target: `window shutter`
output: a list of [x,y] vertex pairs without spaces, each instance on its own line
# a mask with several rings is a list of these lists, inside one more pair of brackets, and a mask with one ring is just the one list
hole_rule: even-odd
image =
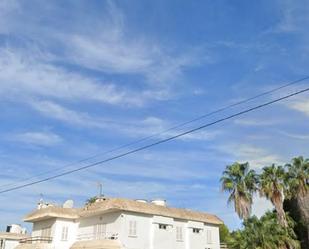
[[212,231],[211,230],[207,230],[207,240],[208,244],[211,244],[212,242]]
[[129,236],[137,236],[137,222],[135,221],[131,221],[133,220],[129,221]]

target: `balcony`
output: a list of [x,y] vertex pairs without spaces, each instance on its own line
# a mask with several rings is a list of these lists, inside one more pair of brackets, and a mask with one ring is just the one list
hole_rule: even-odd
[[77,241],[81,241],[96,240],[118,240],[118,233],[106,232],[105,233],[95,234],[96,233],[83,234],[79,234],[77,237]]
[[52,237],[44,237],[40,236],[36,236],[34,237],[30,237],[22,239],[19,241],[21,245],[22,244],[32,244],[43,243],[48,244],[52,243]]

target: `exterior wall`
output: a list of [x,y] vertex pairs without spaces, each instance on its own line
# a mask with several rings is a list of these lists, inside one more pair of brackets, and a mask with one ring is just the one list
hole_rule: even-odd
[[[171,218],[164,217],[160,216],[155,216],[154,215],[152,224],[153,228],[153,249],[165,249],[174,248],[176,241],[176,239],[174,231],[174,220]],[[166,229],[161,229],[160,230],[159,225],[167,225]]]
[[[204,248],[219,249],[220,249],[220,243],[219,230],[219,226],[217,226],[210,224],[205,224],[206,238],[206,246],[204,246]],[[210,231],[211,237],[211,241],[208,241],[207,238],[207,230]]]
[[[121,223],[120,235],[119,239],[123,245],[126,249],[150,249],[151,247],[151,238],[152,234],[150,228],[151,230],[152,220],[152,216],[127,212],[124,212],[120,217],[120,225]],[[133,222],[131,221],[136,222],[136,236],[134,236],[130,235],[129,230],[130,232],[130,222]]]
[[[205,249],[206,241],[206,233],[204,227],[204,223],[200,222],[196,222],[190,221],[187,224],[187,232],[188,244],[188,248],[200,249]],[[200,229],[200,232],[198,233],[194,233],[193,230],[195,229]]]
[[[188,229],[187,222],[185,221],[175,220],[174,223],[175,227],[174,229],[174,233],[173,237],[175,238],[175,249],[187,249],[188,247],[188,242],[187,244],[188,237],[187,239]],[[181,239],[177,239],[177,230],[176,232],[177,227],[180,227],[182,230],[182,241]]]
[[119,212],[113,212],[115,213],[110,213],[89,217],[85,217],[81,219],[80,218],[77,236],[77,240],[79,238],[81,239],[89,237],[90,238],[94,236],[94,227],[98,224],[105,224],[106,226],[106,236],[110,236],[114,234],[118,234],[119,236],[119,232],[121,228],[120,223],[120,217],[121,213]]
[[[90,240],[99,239],[95,236],[97,224],[104,224],[104,233],[108,237],[113,234],[118,234],[118,239],[121,243],[124,249],[220,249],[219,232],[219,227],[215,225],[191,221],[181,220],[160,216],[156,216],[130,212],[114,212],[105,214],[88,217],[83,217],[79,220],[51,219],[44,221],[35,222],[34,224],[32,236],[41,236],[41,230],[47,227],[51,227],[51,235],[53,238],[53,242],[51,245],[55,249],[69,249],[73,243],[79,240]],[[68,232],[67,240],[62,240],[63,227],[68,227]],[[132,222],[134,222],[134,233],[132,236]],[[200,233],[194,233],[192,229],[198,229]],[[166,226],[166,229],[160,229],[160,225]],[[181,237],[179,234],[179,229],[181,229]],[[104,240],[104,237],[99,238]]]
[[[61,219],[57,219],[54,226],[53,243],[54,248],[69,249],[76,240],[76,239],[78,228],[79,223],[75,221],[71,220]],[[67,238],[62,238],[63,232],[63,228],[66,227],[67,229]]]
[[15,240],[11,240],[7,239],[4,241],[4,245],[3,249],[14,249],[19,243],[19,241]]
[[[214,225],[182,220],[173,220],[175,219],[159,216],[153,216],[126,212],[119,216],[121,217],[119,223],[121,227],[119,231],[119,238],[125,249],[203,249],[207,248],[214,249],[220,249],[219,232],[219,227]],[[130,221],[136,221],[136,236],[130,236],[129,232]],[[182,228],[182,239],[177,238],[177,227]],[[193,228],[197,228],[201,229],[200,234],[193,233]],[[159,229],[159,224],[167,225],[167,229]]]
[[46,220],[38,221],[34,223],[32,233],[32,237],[38,237],[42,236],[42,230],[49,227],[51,228],[51,235],[49,236],[53,237],[54,235],[55,227],[55,223],[56,219],[50,219]]

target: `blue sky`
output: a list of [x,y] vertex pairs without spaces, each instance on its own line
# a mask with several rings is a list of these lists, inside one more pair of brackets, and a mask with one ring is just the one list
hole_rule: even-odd
[[[44,1],[0,0],[0,148],[1,186],[44,172],[49,171],[118,146],[161,131],[215,109],[307,75],[309,62],[308,1],[226,1],[188,1],[172,0],[140,1],[136,0],[108,1]],[[285,163],[298,154],[308,157],[309,133],[309,108],[308,93],[290,100],[215,126],[145,151],[75,174],[13,192],[0,195],[0,224],[2,229],[9,223],[20,223],[21,217],[34,208],[42,193],[45,200],[60,204],[71,197],[80,206],[89,197],[97,193],[96,182],[102,182],[106,196],[153,199],[158,197],[167,199],[169,205],[208,211],[221,217],[230,228],[238,228],[240,223],[231,206],[226,204],[227,196],[220,191],[219,177],[226,165],[238,161],[249,161],[256,170],[271,163]],[[166,137],[186,128],[190,128],[303,87],[309,83],[305,82],[276,94],[230,110],[159,137]],[[259,216],[271,205],[257,197],[253,210]],[[86,163],[106,158],[111,155],[102,155]],[[85,165],[81,162],[73,167]]]

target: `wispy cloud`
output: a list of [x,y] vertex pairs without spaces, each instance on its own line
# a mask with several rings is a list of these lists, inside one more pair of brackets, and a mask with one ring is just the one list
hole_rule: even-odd
[[304,134],[296,133],[281,131],[279,133],[289,138],[301,140],[309,140],[309,134]]
[[[103,103],[123,105],[141,105],[150,100],[165,100],[175,95],[177,88],[173,87],[183,81],[183,69],[197,65],[204,60],[197,49],[187,49],[182,53],[174,51],[156,40],[152,40],[142,34],[129,32],[125,13],[112,2],[108,0],[104,10],[105,14],[98,19],[94,17],[85,22],[77,22],[80,28],[69,31],[65,28],[49,26],[38,26],[39,21],[32,16],[28,16],[31,12],[11,13],[6,19],[10,30],[9,34],[23,35],[29,46],[25,47],[20,46],[17,48],[8,41],[12,49],[2,49],[0,53],[2,74],[6,75],[5,80],[12,90],[17,83],[19,92],[26,94],[36,94],[42,96],[71,99],[98,101]],[[102,80],[104,74],[111,75],[140,76],[137,84],[144,86],[136,92],[132,89],[125,88],[125,83],[120,87],[111,82]],[[80,71],[68,70],[63,64],[76,66],[86,69],[93,69],[101,74],[99,78],[90,77]],[[49,13],[60,9],[49,2],[48,9]],[[24,24],[23,19],[29,20],[27,31],[23,30]],[[52,48],[56,44],[59,48],[56,53]],[[37,7],[47,11],[38,2]],[[39,40],[32,37],[42,37],[44,41]],[[24,6],[17,0],[16,5],[22,8],[18,5]],[[8,11],[9,4],[3,4]],[[78,10],[79,3],[73,4]],[[31,39],[26,39],[30,34],[32,35]],[[94,31],[93,26],[97,27]]]
[[100,28],[93,33],[63,34],[59,36],[60,40],[66,48],[65,59],[78,64],[84,67],[102,71],[107,73],[136,74],[144,76],[147,81],[158,87],[158,83],[162,87],[166,87],[172,84],[182,76],[182,72],[184,68],[198,64],[200,60],[196,49],[191,49],[184,53],[176,55],[160,44],[156,41],[150,39],[141,34],[132,35],[127,26],[126,16],[112,1],[108,1],[108,7],[104,18],[98,22]]
[[8,136],[8,139],[14,141],[32,145],[45,146],[52,146],[61,143],[63,140],[60,136],[51,132],[26,132],[22,133],[12,134]]
[[232,156],[235,161],[244,162],[249,162],[252,168],[259,170],[265,166],[269,166],[273,163],[277,163],[279,164],[283,162],[281,156],[259,147],[247,144],[229,144],[231,145],[222,146],[220,150]]
[[4,98],[8,97],[15,98],[44,97],[69,100],[74,101],[96,101],[111,104],[140,104],[139,100],[124,90],[120,90],[114,85],[110,83],[104,83],[100,82],[96,79],[86,77],[78,73],[69,72],[68,70],[54,66],[43,62],[42,55],[33,56],[27,52],[23,54],[24,52],[18,53],[18,51],[3,47],[0,51],[0,79],[2,83],[0,86],[0,95]]
[[287,105],[290,109],[295,110],[299,112],[301,112],[307,116],[309,116],[309,100],[304,99],[300,99],[298,100],[287,103],[289,104]]
[[309,22],[309,18],[307,14],[309,10],[309,6],[308,1],[304,0],[297,1],[289,0],[283,0],[285,1],[280,1],[279,7],[281,7],[282,13],[282,17],[281,21],[277,27],[277,31],[282,32],[297,32],[302,30],[306,27]]
[[244,118],[242,119],[236,119],[234,122],[235,124],[243,126],[271,126],[277,124],[279,121],[275,119],[274,120],[270,120],[252,119],[248,119]]

